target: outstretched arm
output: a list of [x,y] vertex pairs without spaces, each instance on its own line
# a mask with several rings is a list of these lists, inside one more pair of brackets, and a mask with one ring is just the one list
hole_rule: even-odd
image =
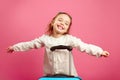
[[104,56],[102,57],[108,57],[109,56],[109,52],[105,51],[101,48],[98,46],[92,44],[88,44],[83,42],[78,38],[71,36],[70,35],[71,40],[70,38],[71,42],[70,42],[72,46],[83,52],[85,52],[89,54],[95,56],[100,57]]
[[41,47],[44,46],[43,41],[42,43],[42,38],[41,37],[36,39],[35,39],[31,41],[25,42],[21,42],[13,45],[9,47],[8,46],[7,52],[10,53],[14,52],[15,51],[26,51],[32,49],[36,49]]

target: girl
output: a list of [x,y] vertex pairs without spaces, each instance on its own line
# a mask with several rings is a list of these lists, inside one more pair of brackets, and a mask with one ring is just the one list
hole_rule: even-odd
[[[67,13],[63,12],[59,12],[52,20],[48,27],[48,29],[46,33],[40,37],[31,41],[26,42],[22,42],[9,47],[7,51],[10,53],[14,52],[15,51],[26,51],[32,49],[36,49],[40,48],[44,46],[45,47],[44,62],[44,74],[47,75],[52,75],[61,73],[64,74],[69,74],[69,70],[67,64],[69,63],[68,60],[69,56],[68,58],[67,50],[61,51],[63,50],[56,50],[54,53],[49,49],[53,46],[61,45],[72,46],[73,48],[77,48],[79,51],[84,52],[85,52],[94,56],[101,57],[107,57],[109,54],[109,52],[105,51],[99,47],[94,45],[85,43],[81,41],[81,39],[75,37],[69,34],[69,31],[72,24],[72,20],[71,16]],[[71,75],[77,76],[77,73],[74,64],[72,54],[70,54],[71,60],[71,69],[72,67]],[[63,64],[64,62],[64,66]]]

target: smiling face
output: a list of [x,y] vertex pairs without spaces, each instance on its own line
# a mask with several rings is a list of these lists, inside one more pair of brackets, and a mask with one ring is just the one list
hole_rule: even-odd
[[47,34],[51,36],[55,35],[59,35],[63,34],[61,35],[65,34],[69,34],[69,31],[72,24],[72,18],[68,13],[64,12],[60,12],[56,14],[57,15],[53,17],[51,21],[48,25],[48,27],[46,33]]
[[70,26],[71,20],[69,16],[65,14],[59,14],[54,20],[52,24],[53,28],[53,35],[62,35],[68,32],[68,30]]

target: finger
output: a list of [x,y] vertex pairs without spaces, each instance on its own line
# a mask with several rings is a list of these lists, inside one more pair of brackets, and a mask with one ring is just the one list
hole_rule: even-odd
[[109,52],[106,52],[106,55],[109,56]]

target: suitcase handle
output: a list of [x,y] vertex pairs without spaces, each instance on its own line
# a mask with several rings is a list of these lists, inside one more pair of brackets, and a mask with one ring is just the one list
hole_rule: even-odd
[[[58,46],[54,46],[50,48],[51,51],[55,51],[57,49],[67,49],[71,54],[72,48],[73,50],[72,46],[59,45]],[[51,75],[55,77],[56,76],[60,76],[73,77],[71,74],[71,62],[70,64],[71,58],[69,53],[69,75],[63,74],[57,74]]]
[[58,45],[59,46],[54,46],[50,48],[51,51],[55,51],[57,49],[67,49],[68,51],[72,51],[73,48],[70,46]]

